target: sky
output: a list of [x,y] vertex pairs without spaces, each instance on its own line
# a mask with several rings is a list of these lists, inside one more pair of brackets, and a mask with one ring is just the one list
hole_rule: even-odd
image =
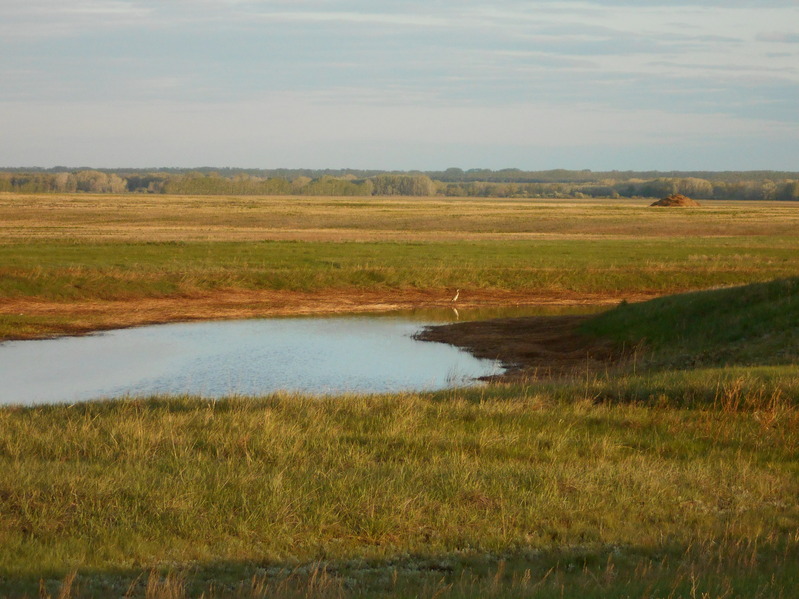
[[628,170],[799,170],[799,0],[582,1],[354,0],[0,0],[0,166],[185,167],[416,169],[485,168]]

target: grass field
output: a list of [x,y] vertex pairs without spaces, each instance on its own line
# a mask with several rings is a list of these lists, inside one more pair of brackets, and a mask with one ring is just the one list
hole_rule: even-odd
[[545,237],[692,237],[796,236],[799,214],[792,203],[756,202],[707,202],[701,208],[672,211],[648,207],[651,200],[562,200],[446,198],[369,198],[255,197],[69,194],[19,195],[0,192],[0,238],[4,243],[49,240],[88,242],[177,241],[253,241],[276,240],[315,241],[407,241],[503,239],[533,239]]
[[458,286],[486,305],[530,297],[631,299],[693,289],[785,278],[777,282],[624,304],[588,322],[586,332],[641,348],[641,356],[624,371],[435,393],[314,398],[282,394],[258,398],[234,397],[215,402],[189,397],[0,409],[0,597],[508,597],[665,598],[799,597],[799,369],[797,365],[799,244],[799,205],[714,204],[688,211],[649,209],[644,201],[391,200],[0,195],[0,336],[62,332],[83,318],[85,327],[117,323],[122,311],[144,310],[147,300],[167,307],[155,315],[168,319],[188,315],[187,306],[219,296],[253,304],[253,314],[275,309],[264,297],[277,298],[296,311],[329,293],[357,308],[363,299],[394,292],[424,305]]
[[[797,465],[799,414],[795,401],[799,380],[795,368],[774,385],[751,375],[744,388],[740,374],[704,373],[702,383],[715,378],[717,392],[711,400],[680,408],[685,380],[657,386],[655,406],[611,401],[624,396],[621,382],[580,385],[560,391],[522,387],[387,397],[343,397],[330,400],[283,396],[210,402],[190,398],[0,411],[2,470],[0,496],[4,523],[0,548],[0,590],[34,595],[42,578],[52,594],[73,569],[78,570],[75,595],[141,593],[151,571],[176,575],[193,596],[268,596],[249,593],[251,577],[273,586],[281,583],[280,572],[292,572],[302,596],[315,596],[309,574],[317,567],[327,569],[329,590],[368,596],[383,593],[430,597],[454,583],[447,596],[481,595],[494,585],[497,597],[538,590],[539,596],[664,597],[790,596],[798,580],[799,519]],[[593,397],[604,390],[605,404],[596,404]],[[646,381],[628,381],[639,392]],[[506,569],[492,584],[502,561]]]
[[[297,306],[310,295],[324,300],[316,309],[326,311],[418,306],[448,300],[455,288],[463,289],[461,303],[482,305],[552,301],[620,301],[694,289],[769,280],[799,273],[799,211],[796,206],[776,203],[716,203],[697,209],[651,209],[646,201],[583,201],[464,199],[245,198],[160,196],[30,195],[0,194],[0,338],[40,336],[121,325],[211,316],[215,312],[228,317],[285,313],[285,306]],[[156,301],[173,298],[179,300],[168,305]],[[75,327],[75,314],[81,314],[81,326]]]
[[394,242],[261,242],[72,244],[54,243],[18,244],[0,247],[0,261],[5,267],[0,293],[5,297],[37,297],[54,301],[81,299],[134,299],[144,296],[187,295],[226,289],[316,291],[354,288],[415,289],[440,289],[459,286],[475,290],[567,291],[577,293],[635,294],[640,291],[661,292],[776,278],[799,270],[799,254],[794,239],[700,239],[669,238],[665,239],[561,240],[398,243]]

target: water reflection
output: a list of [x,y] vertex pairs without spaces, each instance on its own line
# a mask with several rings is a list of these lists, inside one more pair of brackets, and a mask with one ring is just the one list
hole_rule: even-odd
[[452,307],[352,316],[291,317],[250,320],[172,324],[111,331],[83,337],[69,337],[38,341],[0,342],[0,405],[16,404],[65,403],[92,399],[159,394],[187,394],[217,397],[233,394],[256,395],[285,390],[317,394],[392,392],[407,390],[430,390],[475,383],[475,378],[502,371],[497,363],[479,359],[448,345],[413,340],[411,336],[426,324],[530,315],[550,315],[595,312],[606,308],[590,306],[528,306],[505,308],[472,308]]
[[425,308],[409,310],[369,314],[369,316],[391,318],[401,318],[428,323],[485,320],[497,318],[510,318],[528,316],[550,316],[576,314],[588,314],[597,313],[608,309],[608,305],[585,304],[565,305],[545,305],[498,307],[471,307],[453,306],[445,308]]
[[[441,315],[424,319],[417,314],[315,318],[288,318],[172,324],[112,331],[94,335],[35,341],[20,341],[0,343],[0,404],[60,403],[94,399],[157,394],[187,394],[217,397],[233,394],[263,394],[282,389],[320,394],[436,389],[472,383],[475,377],[500,372],[496,363],[475,358],[448,345],[420,342],[410,337],[425,324],[442,320]],[[451,310],[446,310],[449,319],[454,318]]]

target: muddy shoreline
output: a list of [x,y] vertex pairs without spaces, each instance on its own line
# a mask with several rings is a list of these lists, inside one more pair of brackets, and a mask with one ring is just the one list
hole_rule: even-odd
[[[256,290],[232,290],[194,297],[143,298],[128,300],[55,302],[34,298],[0,299],[0,317],[14,318],[40,325],[32,328],[14,327],[0,335],[0,341],[49,338],[154,324],[285,316],[319,316],[457,307],[458,311],[515,307],[612,307],[622,298],[606,295],[536,294],[488,291],[462,292],[457,302],[453,303],[447,291],[426,290],[357,291],[352,289],[320,293]],[[444,343],[458,347],[479,358],[495,360],[506,368],[503,374],[484,377],[488,381],[502,383],[567,377],[605,371],[620,363],[625,358],[615,346],[580,333],[580,325],[591,315],[562,315],[558,316],[530,316],[469,321],[427,326],[415,336],[419,340]],[[648,299],[647,295],[641,295],[627,300]]]
[[579,331],[581,323],[591,316],[535,316],[515,318],[507,318],[429,326],[416,335],[417,339],[451,344],[467,351],[477,357],[500,361],[506,368],[506,373],[485,378],[495,382],[514,382],[522,380],[537,380],[569,377],[604,371],[622,361],[625,355],[614,344],[587,336]]
[[0,335],[0,341],[44,338],[84,334],[105,330],[163,323],[284,316],[303,316],[332,314],[373,313],[432,308],[477,309],[491,307],[558,306],[611,306],[624,299],[631,301],[649,299],[655,295],[641,294],[637,297],[601,294],[575,294],[567,292],[543,294],[489,290],[462,290],[458,303],[451,303],[452,291],[439,289],[429,290],[404,289],[394,290],[360,290],[346,289],[321,292],[305,292],[270,290],[228,290],[197,296],[106,300],[50,301],[39,298],[0,298],[0,316],[27,326],[15,326]]

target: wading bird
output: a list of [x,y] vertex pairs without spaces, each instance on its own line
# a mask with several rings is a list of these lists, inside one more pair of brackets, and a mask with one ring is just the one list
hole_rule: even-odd
[[459,296],[460,289],[457,289],[455,296],[453,297],[451,301],[454,302],[458,300]]

